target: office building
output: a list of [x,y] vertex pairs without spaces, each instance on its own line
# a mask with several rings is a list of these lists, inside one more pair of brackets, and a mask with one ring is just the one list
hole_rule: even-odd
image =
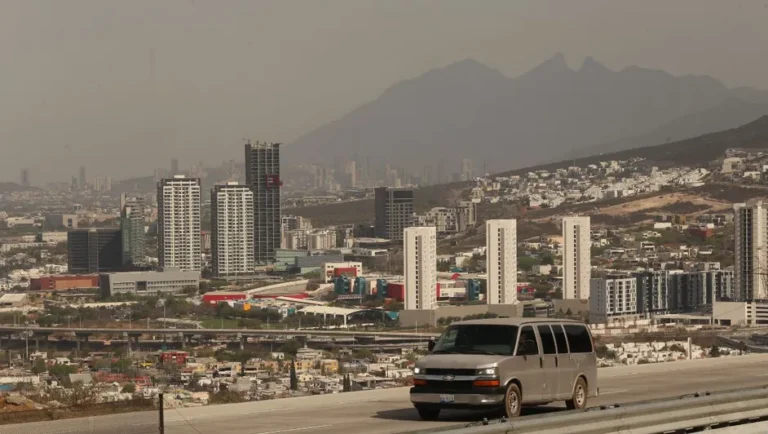
[[179,173],[179,168],[178,159],[174,158],[172,160],[171,158],[170,172],[171,176],[174,176],[181,173]]
[[758,200],[747,201],[747,203],[734,204],[735,266],[735,296],[737,300],[743,301],[768,299],[768,286],[766,280],[768,276],[768,204]]
[[247,143],[245,147],[245,159],[246,183],[254,193],[254,259],[257,264],[263,265],[275,261],[276,251],[281,245],[281,232],[282,228],[281,209],[281,190],[282,182],[280,176],[280,143],[262,143],[256,142],[255,144]]
[[283,230],[290,230],[311,229],[312,227],[311,221],[305,217],[288,215],[289,216],[282,216],[282,222]]
[[122,243],[121,230],[116,228],[91,228],[87,229],[74,229],[68,232],[67,237],[68,263],[68,272],[74,274],[86,274],[100,272],[116,271],[122,268],[123,264],[122,257]]
[[459,233],[463,233],[476,224],[477,220],[477,203],[470,201],[460,201],[457,210],[458,219],[457,217],[457,229]]
[[466,158],[462,160],[461,172],[460,177],[461,181],[469,181],[473,179],[473,161]]
[[144,198],[134,197],[127,198],[121,197],[121,202],[125,202],[121,209],[121,217],[120,222],[121,228],[123,264],[130,266],[142,265],[146,262],[145,241],[144,208]]
[[199,178],[188,178],[182,175],[177,175],[173,178],[163,179],[158,184],[158,244],[159,264],[162,269],[169,268],[177,268],[183,270],[200,271],[202,266],[200,209],[201,201],[201,187]]
[[45,216],[45,228],[50,230],[61,229],[76,229],[78,226],[79,216],[76,214],[50,214]]
[[437,274],[436,267],[437,263],[436,248],[436,231],[434,227],[413,227],[404,229],[404,247],[403,251],[405,287],[405,310],[416,310],[435,309],[437,305]]
[[153,296],[171,293],[176,293],[188,288],[199,289],[200,273],[196,271],[183,271],[171,269],[163,271],[147,271],[101,274],[99,279],[102,296],[112,296],[122,294],[128,294],[140,296]]
[[517,241],[516,236],[517,228],[515,219],[486,221],[487,286],[486,298],[488,304],[517,304]]
[[591,246],[590,235],[590,217],[563,217],[562,222],[563,250],[563,277],[562,290],[564,299],[580,299],[584,300],[589,298],[591,270],[591,263],[590,250]]
[[403,229],[414,226],[414,194],[413,189],[380,187],[375,189],[375,236],[395,241],[399,241],[403,240]]
[[617,318],[637,318],[639,315],[637,297],[637,278],[626,276],[612,276],[610,275],[604,278],[597,278],[591,279],[590,297],[589,306],[590,324],[596,324],[607,323]]
[[86,168],[82,165],[79,170],[79,180],[78,185],[81,190],[87,189],[86,188],[87,184],[86,177]]
[[254,273],[254,196],[249,187],[235,182],[229,182],[214,186],[211,192],[211,222],[212,232],[211,239],[213,271],[216,276],[227,276],[248,275]]
[[26,187],[30,186],[29,173],[29,169],[25,168],[24,168],[22,169],[21,170],[20,181],[20,185]]

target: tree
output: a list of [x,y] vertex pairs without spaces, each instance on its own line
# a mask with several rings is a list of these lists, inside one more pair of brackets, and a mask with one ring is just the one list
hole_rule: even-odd
[[717,345],[713,345],[710,350],[709,357],[720,357],[720,350],[718,346]]
[[364,359],[369,361],[373,361],[374,355],[370,350],[366,349],[362,348],[364,349],[358,349],[353,352],[353,357],[356,359]]
[[121,393],[125,393],[132,394],[136,392],[136,387],[134,383],[127,383],[122,389]]
[[288,341],[279,347],[279,351],[290,355],[295,356],[301,347],[301,343],[293,339]]
[[44,360],[40,358],[38,358],[35,362],[34,366],[32,368],[32,372],[36,375],[46,372],[47,369],[46,364]]
[[294,391],[298,390],[298,380],[296,372],[295,362],[295,358],[291,360],[290,375],[290,389]]

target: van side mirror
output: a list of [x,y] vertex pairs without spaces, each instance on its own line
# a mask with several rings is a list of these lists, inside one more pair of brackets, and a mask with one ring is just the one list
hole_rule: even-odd
[[428,351],[431,352],[432,352],[436,345],[436,341],[433,339],[432,339],[428,341]]

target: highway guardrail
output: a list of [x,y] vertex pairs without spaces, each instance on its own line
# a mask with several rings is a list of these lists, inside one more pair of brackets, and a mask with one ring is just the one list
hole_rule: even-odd
[[476,426],[451,427],[426,431],[417,431],[412,433],[471,434],[532,433],[547,434],[603,434],[620,432],[624,434],[655,434],[675,432],[688,432],[705,428],[725,426],[746,421],[758,421],[768,419],[768,386],[714,394],[705,393],[689,395],[676,399],[667,399],[623,406],[604,406],[591,408],[586,411],[571,411],[509,421],[502,420]]

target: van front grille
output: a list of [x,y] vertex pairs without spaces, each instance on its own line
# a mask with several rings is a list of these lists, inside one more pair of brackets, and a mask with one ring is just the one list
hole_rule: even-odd
[[427,382],[427,387],[438,390],[453,391],[468,391],[472,389],[473,385],[473,381],[437,381],[431,380]]
[[437,375],[441,376],[445,375],[464,376],[474,376],[476,371],[473,369],[462,369],[440,368],[426,368],[426,375]]

